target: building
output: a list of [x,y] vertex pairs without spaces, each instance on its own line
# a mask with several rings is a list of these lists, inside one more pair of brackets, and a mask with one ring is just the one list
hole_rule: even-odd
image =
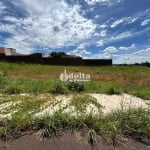
[[17,54],[15,49],[11,48],[8,48],[0,47],[0,55],[11,56],[12,56]]

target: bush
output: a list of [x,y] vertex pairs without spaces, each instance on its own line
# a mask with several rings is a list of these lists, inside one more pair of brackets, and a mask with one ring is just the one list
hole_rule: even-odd
[[105,92],[110,95],[116,94],[120,94],[121,92],[117,90],[113,87],[111,87]]
[[52,87],[52,88],[50,92],[54,93],[55,94],[64,94],[68,93],[67,87],[60,81],[55,81],[53,86]]
[[26,86],[28,89],[26,90],[36,95],[40,93],[44,93],[45,91],[45,85],[46,87],[45,82],[44,84],[42,80],[30,80],[28,84],[26,84]]
[[0,71],[0,76],[8,76],[8,71],[7,70],[4,70]]
[[13,84],[7,87],[6,88],[4,91],[5,93],[10,94],[18,94],[22,92],[23,91],[21,86]]
[[92,93],[90,92],[95,93],[101,93],[103,89],[100,83],[101,82],[94,81],[90,80],[92,81],[85,82],[84,85],[85,91],[89,92]]
[[72,91],[79,92],[84,91],[84,84],[83,83],[75,82],[68,82],[67,86],[70,91]]

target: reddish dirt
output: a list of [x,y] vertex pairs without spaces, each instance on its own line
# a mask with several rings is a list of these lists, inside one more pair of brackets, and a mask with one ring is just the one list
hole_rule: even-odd
[[[91,145],[87,142],[88,140],[87,136],[79,135],[81,134],[72,135],[68,132],[65,132],[62,136],[58,137],[55,137],[48,139],[43,140],[45,141],[41,141],[37,135],[38,134],[27,135],[20,137],[20,138],[9,141],[6,143],[0,141],[0,150],[114,150],[114,147],[111,142],[109,143],[100,136],[97,136],[97,143],[95,146],[91,147]],[[146,145],[131,139],[127,139],[123,141],[125,142],[121,142],[117,144],[116,143],[115,149],[118,150],[150,150],[150,146]]]
[[[96,73],[92,75],[92,79],[98,81],[112,81],[118,83],[133,83],[142,84],[144,82],[150,82],[150,76],[144,75],[146,76],[141,75],[143,76],[127,76],[127,75],[125,76],[117,74],[102,74]],[[54,78],[54,76],[47,74],[31,74],[29,75],[21,74],[17,72],[13,72],[9,75],[12,77],[26,77],[28,76],[29,78],[50,79]]]
[[131,76],[127,77],[129,76],[114,75],[100,75],[94,74],[93,77],[94,80],[101,81],[113,81],[117,83],[127,82],[128,83],[138,83],[139,84],[145,82],[150,82],[150,76],[139,76],[133,77],[135,76],[129,77]]
[[94,80],[101,81],[109,81],[122,82],[124,81],[124,78],[122,76],[118,76],[114,75],[116,76],[112,75],[93,75]]

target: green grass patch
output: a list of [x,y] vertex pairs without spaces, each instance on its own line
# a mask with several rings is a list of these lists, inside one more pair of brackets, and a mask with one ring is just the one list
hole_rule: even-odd
[[[115,94],[128,93],[140,97],[144,99],[150,99],[150,76],[149,78],[150,72],[150,68],[142,66],[107,66],[97,67],[91,66],[93,67],[77,66],[66,66],[68,67],[60,66],[43,65],[31,64],[22,64],[8,63],[0,62],[0,93],[12,94],[27,93],[37,94],[44,93],[64,94],[72,92],[72,93],[77,92],[103,93],[110,94]],[[91,81],[82,83],[69,82],[67,83],[61,82],[58,80],[60,75],[64,70],[65,67],[68,72],[76,72],[91,73]]]
[[150,123],[149,125],[150,119],[150,112],[149,110],[139,109],[135,109],[131,110],[127,111],[120,111],[114,112],[106,116],[92,116],[91,114],[82,116],[74,117],[66,113],[62,113],[60,110],[51,116],[46,116],[42,118],[37,118],[33,119],[30,115],[18,115],[12,118],[12,120],[1,123],[0,137],[4,139],[5,139],[15,134],[16,135],[29,130],[41,130],[41,137],[43,138],[47,138],[49,137],[58,135],[60,130],[64,129],[62,128],[67,128],[71,130],[71,131],[83,129],[86,126],[89,130],[89,140],[92,144],[96,143],[95,134],[100,134],[104,136],[106,138],[111,139],[114,143],[119,140],[120,140],[122,136],[129,136],[139,140],[143,138],[150,138]]
[[140,97],[144,99],[150,99],[150,83],[146,82],[144,82],[137,86],[137,84],[131,83],[118,83],[110,81],[105,82],[103,81],[98,81],[100,82],[94,81],[90,81],[82,83],[64,82],[60,81],[57,79],[53,80],[47,79],[40,79],[22,78],[2,77],[0,77],[0,93],[10,94],[29,93],[37,95],[37,94],[44,93],[63,94],[72,93],[76,92],[77,93],[81,92],[86,93],[92,93],[111,94],[116,94],[127,93]]

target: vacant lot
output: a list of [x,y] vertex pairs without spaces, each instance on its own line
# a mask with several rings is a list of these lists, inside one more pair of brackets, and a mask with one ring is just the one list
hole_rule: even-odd
[[[49,149],[49,147],[53,147],[53,149],[62,149],[62,141],[66,143],[63,149],[75,147],[73,149],[99,149],[100,146],[103,149],[135,149],[144,150],[149,148],[150,140],[150,112],[149,108],[150,92],[150,68],[137,66],[118,66],[96,67],[49,66],[43,65],[19,64],[14,64],[1,62],[0,65],[0,137],[2,141],[0,143],[0,149],[16,149],[23,150],[23,148],[28,149]],[[59,76],[64,70],[65,67],[68,72],[76,72],[91,73],[91,81],[81,83],[71,82],[63,82],[59,81]],[[30,145],[31,141],[35,144]],[[49,137],[53,137],[50,140]],[[142,144],[136,141],[144,143]]]

